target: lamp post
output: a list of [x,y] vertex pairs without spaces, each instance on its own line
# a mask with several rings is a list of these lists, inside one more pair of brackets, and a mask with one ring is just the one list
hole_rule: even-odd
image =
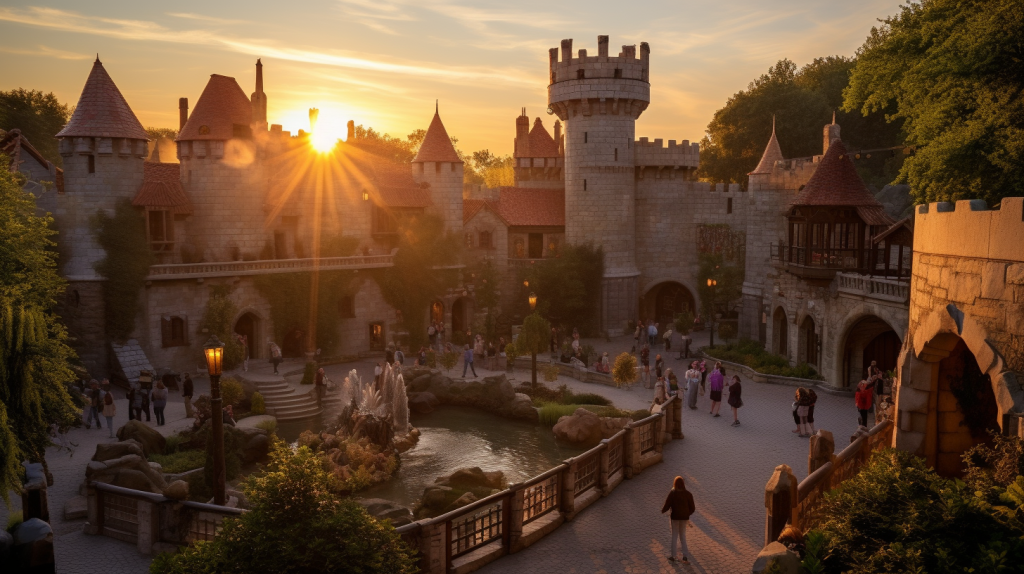
[[[537,377],[536,346],[531,349],[531,388],[536,389],[537,383]],[[535,312],[537,301],[537,296],[533,291],[528,295],[528,300],[531,312]]]
[[205,344],[204,349],[208,371],[210,377],[211,393],[212,429],[210,447],[214,466],[213,477],[214,505],[223,505],[225,501],[225,465],[224,454],[222,401],[219,384],[222,371],[224,345],[214,334]]
[[710,347],[714,347],[714,330],[716,323],[714,315],[715,313],[715,305],[717,280],[708,277],[707,284],[711,292],[711,303],[709,306],[710,316],[708,317],[710,336]]

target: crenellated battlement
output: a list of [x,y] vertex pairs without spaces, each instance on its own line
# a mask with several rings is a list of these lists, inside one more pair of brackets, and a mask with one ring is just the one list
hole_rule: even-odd
[[697,168],[699,164],[699,154],[700,148],[699,143],[691,143],[687,139],[678,144],[676,140],[669,140],[666,147],[660,138],[650,141],[645,136],[634,142],[635,165],[639,167],[656,166]]
[[1002,199],[1000,209],[990,210],[984,200],[962,200],[955,203],[942,202],[920,205],[916,208],[914,232],[914,252],[919,253],[1024,262],[1024,197],[1008,197]]
[[579,50],[578,57],[572,57],[572,39],[562,40],[561,57],[558,48],[552,48],[549,53],[549,74],[548,101],[550,109],[563,121],[577,115],[622,115],[637,119],[650,103],[649,64],[650,49],[647,43],[641,43],[638,58],[636,46],[623,46],[622,51],[618,56],[608,56],[608,36],[598,36],[598,56],[589,56],[586,49]]
[[576,58],[572,54],[573,39],[562,40],[561,49],[552,47],[549,51],[549,83],[554,84],[558,82],[585,79],[596,79],[601,78],[638,80],[644,82],[649,82],[649,59],[650,49],[646,42],[640,43],[640,54],[638,59],[636,45],[624,45],[618,56],[609,56],[608,52],[609,36],[598,36],[598,55],[591,57],[586,49],[580,49]]
[[148,156],[148,141],[141,139],[94,137],[66,137],[59,140],[59,153],[64,157],[69,157],[74,154],[87,155],[97,155],[102,156],[106,155],[133,156],[139,158]]

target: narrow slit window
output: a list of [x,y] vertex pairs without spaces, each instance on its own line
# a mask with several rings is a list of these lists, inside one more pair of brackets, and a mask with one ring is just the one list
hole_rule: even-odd
[[95,173],[95,156],[91,155],[88,155],[87,158],[88,169],[88,173]]
[[729,214],[731,214],[733,210],[733,202],[732,198],[727,198],[727,206],[726,206],[728,215]]
[[584,139],[584,143],[588,143],[588,132],[585,132],[584,134],[585,138]]
[[614,150],[614,160],[617,161],[618,161],[618,151],[616,147]]
[[584,191],[588,190],[587,189],[587,181],[588,180],[584,179],[583,186]]

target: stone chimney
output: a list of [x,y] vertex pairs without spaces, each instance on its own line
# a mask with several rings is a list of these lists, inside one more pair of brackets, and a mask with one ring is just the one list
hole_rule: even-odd
[[835,111],[833,114],[832,123],[824,126],[823,131],[823,155],[827,152],[832,141],[840,138],[840,126],[835,121]]
[[184,97],[179,98],[179,131],[183,129],[188,119],[188,98]]
[[347,131],[346,142],[353,142],[355,137],[355,125],[353,120],[349,120],[347,123]]

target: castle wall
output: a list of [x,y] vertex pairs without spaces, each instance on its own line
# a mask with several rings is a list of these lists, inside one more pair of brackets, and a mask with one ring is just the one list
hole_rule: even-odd
[[464,169],[462,163],[438,162],[412,163],[412,173],[415,181],[429,184],[430,193],[433,204],[431,210],[441,215],[444,220],[447,229],[456,232],[461,231],[463,224],[463,187]]

